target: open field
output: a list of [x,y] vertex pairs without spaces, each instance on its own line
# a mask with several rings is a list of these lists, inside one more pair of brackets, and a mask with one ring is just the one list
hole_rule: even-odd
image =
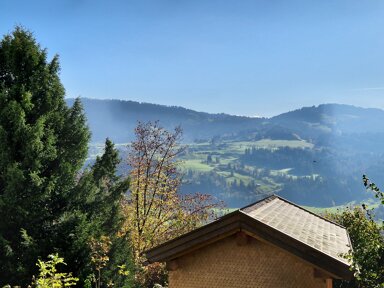
[[234,153],[244,152],[246,148],[254,148],[271,149],[275,149],[283,147],[298,148],[307,148],[311,149],[314,145],[303,140],[281,140],[261,139],[263,140],[253,141],[249,141],[229,142],[228,145],[228,151]]
[[321,215],[328,213],[336,214],[340,213],[344,210],[349,208],[350,207],[359,206],[360,208],[363,203],[369,208],[376,208],[380,205],[378,200],[374,199],[367,199],[358,202],[354,201],[350,202],[343,205],[340,205],[332,207],[325,207],[319,208],[321,207],[305,206],[301,206],[304,208],[314,213]]
[[211,166],[201,161],[203,160],[196,159],[192,159],[190,160],[184,160],[181,165],[181,167],[183,170],[187,170],[189,169],[194,171],[203,172],[208,172],[213,170],[215,168]]

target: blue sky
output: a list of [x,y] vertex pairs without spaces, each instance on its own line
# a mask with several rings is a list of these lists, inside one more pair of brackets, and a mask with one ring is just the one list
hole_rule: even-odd
[[325,103],[343,103],[366,107],[384,108],[384,0],[320,0],[314,1],[240,0],[112,0],[108,1],[86,0],[0,0],[0,35],[10,32],[17,23],[31,30],[43,47],[48,47],[49,55],[60,54],[61,76],[68,97],[113,98],[180,106],[202,111],[254,116],[269,116],[297,108]]

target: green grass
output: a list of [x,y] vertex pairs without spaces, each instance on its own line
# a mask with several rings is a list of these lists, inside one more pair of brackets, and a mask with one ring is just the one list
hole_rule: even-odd
[[283,147],[300,148],[313,148],[314,145],[305,141],[301,140],[281,140],[261,139],[263,140],[253,141],[244,141],[232,142],[228,142],[228,149],[234,152],[241,152],[245,151],[246,148],[253,148],[251,147],[270,149]]
[[380,202],[374,199],[365,199],[365,200],[358,202],[355,201],[349,202],[345,204],[331,207],[320,207],[304,206],[300,206],[312,212],[317,214],[334,213],[341,213],[341,212],[349,207],[357,206],[361,206],[363,203],[367,205],[368,208],[377,208],[380,204]]
[[233,162],[237,160],[239,158],[228,156],[223,156],[219,158],[220,160],[220,164],[226,165]]
[[184,170],[191,170],[201,172],[209,172],[213,170],[215,168],[205,163],[202,163],[200,159],[194,159],[192,160],[186,160],[181,164],[181,168]]
[[281,147],[302,148],[312,148],[315,146],[311,143],[307,142],[303,140],[279,140],[264,139],[256,141],[225,141],[219,144],[219,146],[212,145],[208,143],[199,143],[197,144],[193,143],[188,145],[192,154],[198,153],[209,154],[209,153],[226,155],[225,154],[233,155],[231,156],[242,154],[244,153],[245,149],[250,148],[276,149]]
[[343,210],[347,208],[347,205],[338,205],[340,206],[328,207],[322,207],[304,206],[300,206],[303,207],[305,209],[310,211],[316,214],[321,215],[329,213],[333,214],[337,214],[342,212]]
[[221,176],[226,177],[230,177],[230,175],[231,173],[227,171],[220,171],[216,173],[219,174]]
[[270,174],[273,176],[287,175],[292,169],[293,168],[284,168],[286,169],[274,170],[270,170]]
[[[184,162],[182,168],[202,173],[214,171],[219,175],[225,178],[225,182],[228,184],[232,184],[236,181],[242,181],[246,186],[253,180],[257,185],[257,191],[265,193],[277,193],[281,188],[281,184],[274,181],[273,177],[281,175],[285,175],[288,177],[297,177],[293,175],[290,175],[291,169],[289,168],[271,171],[271,177],[255,178],[250,174],[259,168],[251,166],[244,167],[245,173],[239,173],[232,170],[232,173],[227,167],[228,163],[232,165],[237,164],[238,160],[244,153],[247,148],[277,149],[281,147],[304,148],[312,148],[313,144],[304,141],[296,140],[278,140],[264,139],[257,141],[224,141],[217,145],[212,145],[209,143],[190,144],[188,154],[183,157]],[[206,163],[208,155],[212,156],[212,163]],[[220,161],[216,162],[216,158]]]
[[253,142],[255,147],[265,148],[267,149],[284,147],[297,148],[313,148],[314,144],[306,142],[307,141],[301,140],[279,140],[264,139],[257,141]]

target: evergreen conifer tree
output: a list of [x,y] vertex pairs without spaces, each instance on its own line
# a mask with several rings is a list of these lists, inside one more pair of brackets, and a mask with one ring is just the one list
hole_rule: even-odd
[[0,280],[13,283],[28,282],[38,256],[51,254],[61,222],[60,219],[67,208],[69,194],[74,184],[76,174],[83,164],[87,153],[87,146],[90,136],[82,110],[80,101],[76,101],[72,108],[68,108],[64,100],[65,91],[59,79],[59,65],[57,55],[51,61],[47,61],[47,52],[37,44],[32,34],[17,26],[12,34],[6,35],[0,43],[0,215]]
[[[57,55],[48,62],[46,50],[41,48],[31,33],[17,26],[12,33],[4,37],[0,43],[0,283],[0,287],[7,284],[24,286],[31,282],[31,276],[37,274],[37,259],[46,257],[50,254],[58,252],[66,261],[68,270],[81,277],[80,286],[88,274],[92,272],[89,243],[91,239],[103,236],[111,238],[113,244],[118,243],[116,235],[121,221],[119,209],[120,202],[128,186],[127,180],[116,176],[116,168],[119,161],[118,154],[111,141],[107,140],[104,154],[98,158],[93,166],[80,173],[86,159],[90,134],[80,101],[76,100],[72,107],[67,107],[64,99],[65,91],[59,79],[59,64]],[[124,253],[129,257],[129,248],[126,244]],[[125,260],[120,258],[120,265],[127,264]]]

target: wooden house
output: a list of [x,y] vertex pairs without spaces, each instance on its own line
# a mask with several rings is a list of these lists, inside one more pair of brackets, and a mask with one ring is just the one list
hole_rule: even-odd
[[350,239],[345,228],[277,196],[273,195],[253,204],[230,213],[211,223],[147,251],[146,256],[149,262],[166,262],[169,273],[169,288],[189,288],[206,287],[212,288],[261,287],[266,288],[270,287],[279,288],[287,287],[298,288],[331,288],[333,279],[350,279],[352,275],[348,261],[341,255],[348,252],[351,247]]

